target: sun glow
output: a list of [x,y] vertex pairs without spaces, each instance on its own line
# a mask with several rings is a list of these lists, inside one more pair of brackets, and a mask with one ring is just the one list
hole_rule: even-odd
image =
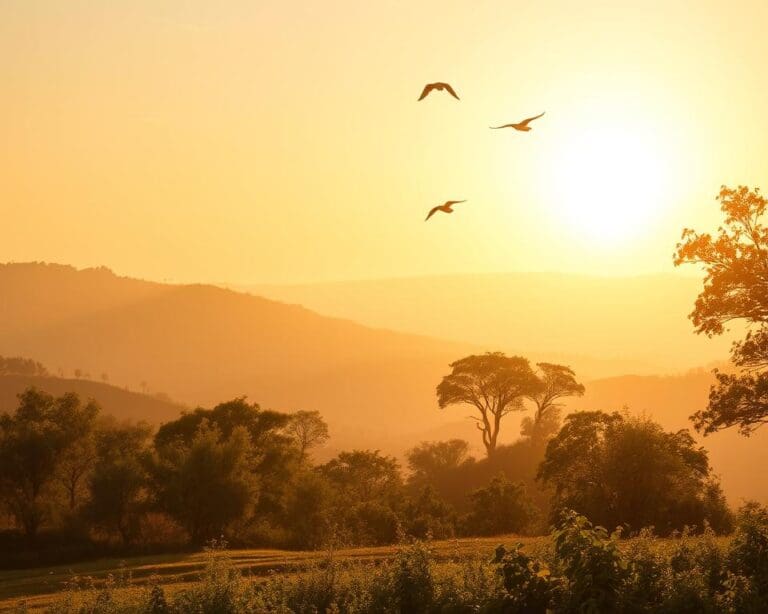
[[609,246],[636,238],[648,232],[670,197],[670,150],[655,139],[651,127],[638,123],[618,122],[608,123],[596,116],[593,121],[580,124],[579,128],[567,133],[553,149],[541,183],[545,203],[568,232],[592,244]]

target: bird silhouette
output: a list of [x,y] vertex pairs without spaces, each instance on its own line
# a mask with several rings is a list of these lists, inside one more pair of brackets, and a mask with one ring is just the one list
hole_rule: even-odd
[[419,101],[423,100],[431,91],[436,90],[440,91],[445,90],[451,95],[458,100],[460,100],[458,96],[450,84],[442,82],[437,82],[433,83],[430,83],[425,86],[418,100]]
[[466,200],[454,200],[452,201],[447,201],[442,205],[436,206],[430,210],[425,220],[426,221],[430,219],[437,211],[441,211],[445,213],[452,213],[453,211],[452,206],[456,204],[466,202]]
[[536,116],[528,118],[518,123],[512,123],[494,127],[489,127],[492,129],[513,128],[519,131],[530,131],[531,129],[528,125],[531,121],[535,120],[543,116],[545,114],[544,112]]

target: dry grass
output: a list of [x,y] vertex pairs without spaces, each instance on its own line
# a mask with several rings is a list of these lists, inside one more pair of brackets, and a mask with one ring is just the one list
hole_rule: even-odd
[[[149,578],[155,576],[170,594],[196,580],[205,563],[205,552],[134,557],[126,559],[102,559],[75,564],[0,572],[0,611],[13,611],[24,601],[30,610],[44,609],[52,603],[56,594],[75,578],[92,578],[96,586],[103,585],[108,576],[130,575],[130,584],[138,588],[144,586]],[[292,551],[267,549],[230,550],[231,561],[244,573],[255,578],[273,573],[289,573],[313,561],[319,561],[329,556],[329,551]],[[433,542],[437,558],[447,558],[462,554],[479,553],[490,556],[497,544],[523,542],[529,549],[547,543],[548,538],[532,538],[507,535],[487,538],[465,538]],[[394,556],[396,546],[338,549],[332,556],[362,562],[375,562]],[[127,592],[133,589],[119,589]]]

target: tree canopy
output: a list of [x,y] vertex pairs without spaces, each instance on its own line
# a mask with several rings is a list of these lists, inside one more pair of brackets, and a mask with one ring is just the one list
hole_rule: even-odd
[[720,488],[712,479],[706,450],[697,446],[688,431],[666,432],[657,424],[649,420],[625,417],[620,414],[594,411],[570,413],[559,433],[548,444],[545,457],[539,469],[539,478],[554,489],[552,510],[556,514],[563,509],[573,509],[586,515],[605,527],[615,527],[624,523],[634,530],[652,526],[659,532],[665,534],[688,525],[702,527],[705,519],[719,530],[725,529],[727,510]]
[[751,190],[743,186],[733,190],[723,186],[718,197],[725,220],[715,236],[685,228],[674,257],[675,265],[694,264],[703,267],[705,274],[703,287],[690,316],[697,332],[711,336],[722,334],[730,321],[742,320],[748,328],[745,338],[734,343],[731,352],[731,361],[739,369],[737,373],[716,373],[717,383],[711,388],[708,407],[692,416],[695,426],[706,434],[736,425],[745,436],[768,421],[768,294],[768,228],[762,223],[768,203],[757,189]]
[[495,452],[502,418],[512,412],[523,410],[523,398],[534,396],[542,390],[543,385],[531,368],[528,360],[519,356],[507,356],[499,351],[480,355],[471,355],[451,363],[452,372],[445,376],[437,387],[438,404],[441,409],[453,404],[465,404],[474,407],[480,415],[471,417],[482,434],[482,440],[489,457]]

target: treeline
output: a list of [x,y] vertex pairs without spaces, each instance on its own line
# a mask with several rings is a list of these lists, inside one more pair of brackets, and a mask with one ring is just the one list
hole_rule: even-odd
[[510,532],[544,534],[561,509],[572,508],[609,527],[623,525],[629,532],[652,526],[661,535],[688,526],[702,528],[707,523],[720,533],[730,530],[731,517],[718,484],[712,479],[706,454],[685,431],[667,434],[654,422],[599,412],[569,414],[561,429],[554,409],[538,422],[525,421],[521,438],[511,446],[497,446],[489,458],[472,459],[465,441],[424,442],[407,452],[407,472],[395,458],[370,450],[345,451],[325,464],[312,464],[311,449],[328,439],[328,427],[317,412],[282,413],[263,409],[242,398],[184,414],[153,432],[147,424],[123,423],[100,415],[99,406],[70,394],[57,398],[32,388],[20,395],[18,409],[0,419],[0,500],[10,519],[1,539],[6,564],[81,557],[110,550],[125,552],[198,547],[212,538],[224,537],[234,546],[318,547],[330,542],[353,545],[394,543],[400,536],[447,538],[456,535],[490,535]]
[[7,375],[42,376],[48,376],[49,373],[45,366],[35,360],[19,357],[6,357],[0,356],[0,376]]

